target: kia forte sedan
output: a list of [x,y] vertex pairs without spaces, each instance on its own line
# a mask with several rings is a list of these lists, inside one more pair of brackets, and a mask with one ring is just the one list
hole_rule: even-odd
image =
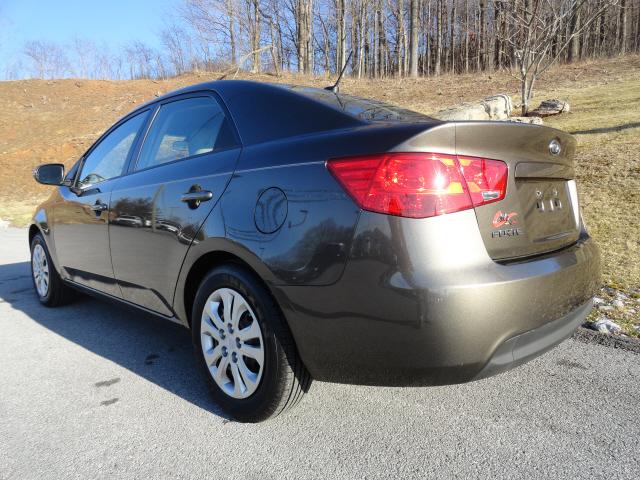
[[196,354],[215,401],[229,417],[244,421],[261,421],[295,406],[314,380],[374,385],[441,385],[481,379],[530,360],[568,337],[589,313],[600,276],[599,251],[581,221],[572,159],[577,144],[571,136],[547,127],[501,122],[442,122],[390,105],[325,90],[239,81],[220,81],[192,86],[153,100],[118,121],[66,172],[61,164],[42,165],[34,171],[36,181],[57,186],[49,199],[37,208],[29,231],[34,287],[41,303],[52,308],[67,302],[75,290],[103,296],[190,328]]

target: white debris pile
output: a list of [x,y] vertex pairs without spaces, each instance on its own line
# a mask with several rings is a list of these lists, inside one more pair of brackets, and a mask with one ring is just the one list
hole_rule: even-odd
[[625,333],[632,336],[640,335],[640,289],[633,289],[622,291],[621,289],[608,286],[604,286],[600,290],[599,294],[593,299],[596,321],[588,322],[583,326],[605,333],[626,336]]
[[622,328],[617,324],[610,319],[606,317],[601,317],[593,323],[593,327],[598,331],[602,333],[617,334],[622,334]]

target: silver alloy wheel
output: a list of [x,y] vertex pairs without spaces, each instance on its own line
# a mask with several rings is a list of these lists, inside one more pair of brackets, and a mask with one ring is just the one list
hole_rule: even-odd
[[49,267],[46,254],[43,247],[39,244],[36,244],[33,250],[32,257],[32,265],[33,275],[37,291],[40,297],[44,297],[47,295],[49,287]]
[[245,298],[237,291],[227,288],[221,288],[213,292],[207,300],[202,314],[200,335],[203,354],[209,371],[217,385],[230,397],[238,399],[246,398],[253,394],[259,385],[264,367],[264,344],[260,326],[255,315]]

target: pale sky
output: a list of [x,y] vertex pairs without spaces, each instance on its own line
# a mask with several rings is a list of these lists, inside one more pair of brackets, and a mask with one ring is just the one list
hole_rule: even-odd
[[0,76],[8,65],[20,59],[24,42],[30,40],[46,40],[63,44],[70,41],[75,37],[90,39],[98,45],[105,45],[111,50],[115,50],[134,40],[140,40],[154,47],[159,45],[158,34],[175,13],[176,7],[182,4],[182,0],[6,0],[0,0]]

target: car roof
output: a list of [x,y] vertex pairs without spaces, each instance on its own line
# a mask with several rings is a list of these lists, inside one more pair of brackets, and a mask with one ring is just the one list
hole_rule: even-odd
[[280,84],[245,80],[214,80],[190,85],[168,92],[140,105],[136,110],[144,109],[153,104],[162,102],[177,96],[186,94],[211,90],[216,92],[225,98],[229,95],[233,95],[248,91],[252,91],[259,87],[277,89]]
[[218,80],[191,85],[168,93],[138,107],[135,112],[180,95],[210,90],[219,94],[234,120],[243,144],[247,145],[294,136],[344,128],[351,128],[378,122],[400,123],[437,122],[427,116],[378,101],[344,94],[337,94],[327,90],[309,87],[242,80]]

